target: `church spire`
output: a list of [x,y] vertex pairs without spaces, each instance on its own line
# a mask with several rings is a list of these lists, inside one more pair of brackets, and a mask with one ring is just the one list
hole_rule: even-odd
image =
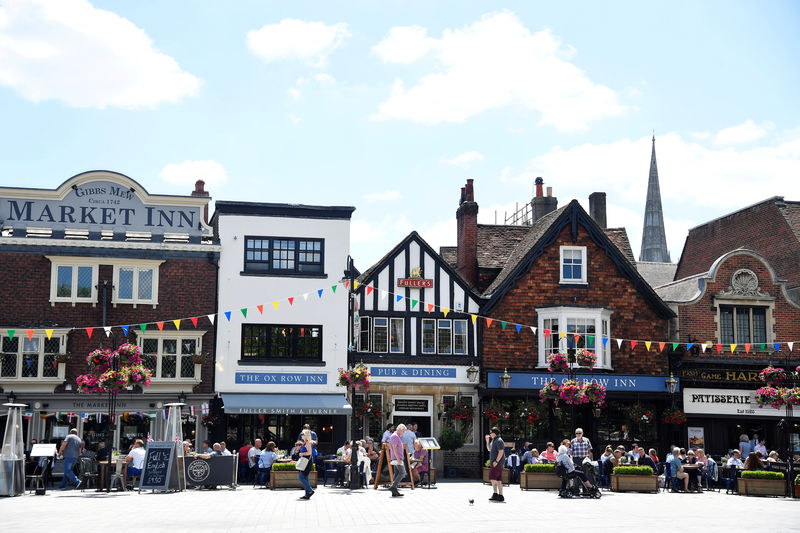
[[656,159],[654,134],[652,140],[652,147],[650,168],[641,247],[639,261],[650,262],[670,262],[669,252],[667,248],[659,183]]

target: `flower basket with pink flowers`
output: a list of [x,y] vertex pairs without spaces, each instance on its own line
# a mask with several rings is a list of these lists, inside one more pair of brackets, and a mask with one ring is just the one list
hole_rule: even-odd
[[784,389],[769,386],[758,388],[756,394],[756,399],[760,409],[767,406],[777,409],[781,408],[785,404],[784,395]]
[[569,368],[568,355],[563,353],[552,353],[547,358],[548,368],[550,372],[567,372]]
[[586,401],[598,406],[604,406],[606,395],[606,388],[602,384],[595,382],[590,382],[583,387],[583,393]]
[[800,406],[800,387],[795,387],[791,388],[785,388],[783,395],[784,404],[789,405],[795,407]]
[[762,370],[759,374],[759,379],[764,382],[769,386],[776,387],[782,386],[787,380],[788,376],[786,371],[782,368],[778,367],[774,367],[770,365]]
[[550,381],[539,391],[540,401],[542,403],[546,402],[549,399],[555,399],[557,404],[558,400],[559,386],[555,381]]
[[572,380],[568,380],[559,387],[559,397],[566,403],[572,405],[578,405],[588,402],[584,394],[584,388],[580,382]]
[[595,353],[591,351],[583,349],[578,349],[575,354],[575,359],[578,365],[584,367],[588,367],[589,369],[593,369],[597,363],[597,357]]

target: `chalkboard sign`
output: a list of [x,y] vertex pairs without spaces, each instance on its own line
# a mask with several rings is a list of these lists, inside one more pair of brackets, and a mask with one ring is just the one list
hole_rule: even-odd
[[177,489],[175,468],[177,451],[176,446],[179,443],[173,442],[150,442],[147,446],[147,451],[145,459],[144,466],[141,476],[140,491],[145,489],[162,490]]
[[429,410],[428,405],[428,400],[422,399],[396,399],[394,409],[395,412],[426,412]]

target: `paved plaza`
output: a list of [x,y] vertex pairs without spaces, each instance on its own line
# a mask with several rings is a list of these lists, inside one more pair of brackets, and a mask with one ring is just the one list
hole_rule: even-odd
[[[748,497],[712,492],[700,494],[630,494],[605,492],[600,500],[562,500],[552,491],[521,491],[518,487],[506,488],[506,503],[489,503],[490,488],[476,481],[442,482],[437,490],[403,490],[404,498],[392,498],[387,490],[362,490],[351,494],[349,490],[320,487],[310,501],[299,500],[300,490],[272,491],[242,487],[237,490],[191,491],[170,494],[126,493],[99,494],[92,491],[50,491],[44,496],[27,495],[11,499],[0,499],[0,515],[4,531],[44,531],[56,528],[85,532],[134,529],[149,532],[219,532],[262,531],[278,532],[411,531],[455,532],[490,531],[586,531],[652,531],[669,530],[715,532],[752,531],[753,527],[771,532],[800,531],[800,500]],[[680,527],[669,527],[669,519],[680,521]]]

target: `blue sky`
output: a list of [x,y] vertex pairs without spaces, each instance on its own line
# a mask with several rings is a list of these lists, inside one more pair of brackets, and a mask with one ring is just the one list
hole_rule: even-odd
[[196,178],[204,178],[214,199],[355,206],[351,252],[363,270],[414,229],[435,246],[455,244],[455,212],[461,185],[474,177],[481,222],[492,222],[531,197],[533,178],[541,175],[562,204],[598,190],[608,192],[609,226],[625,226],[638,255],[650,154],[650,135],[654,129],[669,244],[676,262],[689,227],[774,195],[800,200],[799,24],[800,5],[795,2],[673,2],[669,3],[525,2],[279,2],[29,1],[3,0],[0,11],[0,184],[53,188],[77,172],[104,168],[130,175],[153,193],[189,193]]

